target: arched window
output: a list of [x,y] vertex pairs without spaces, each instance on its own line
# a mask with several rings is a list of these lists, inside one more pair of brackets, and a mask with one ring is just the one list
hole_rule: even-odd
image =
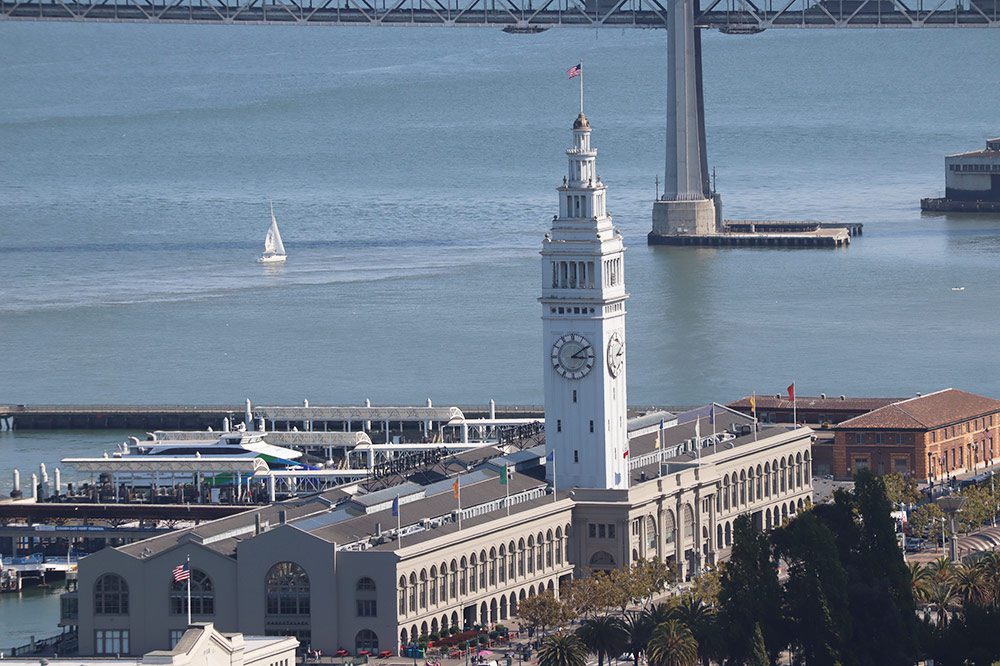
[[534,573],[534,537],[529,535],[527,543],[527,551],[526,555],[527,563],[527,570],[529,574]]
[[266,614],[271,615],[310,615],[310,589],[309,578],[304,569],[293,562],[286,561],[275,564],[268,572],[265,583],[266,603]]
[[[210,577],[202,571],[197,569],[190,569],[190,587],[191,611],[193,615],[214,615],[214,589]],[[177,615],[187,615],[188,581],[175,581],[171,583],[170,598],[170,613]]]
[[647,557],[657,553],[657,535],[655,519],[651,516],[647,516],[645,520],[645,537],[646,541]]
[[418,609],[417,600],[417,596],[418,588],[416,574],[411,572],[409,577],[408,596],[408,602],[410,610],[414,611]]
[[129,592],[128,585],[122,577],[116,574],[110,573],[99,576],[94,587],[94,613],[100,615],[127,615],[129,611]]
[[555,532],[555,560],[557,565],[561,565],[563,562],[563,541],[562,528],[558,526]]
[[525,542],[523,538],[521,538],[518,543],[517,560],[517,575],[523,577],[525,574]]
[[449,581],[450,597],[454,599],[458,597],[458,563],[453,559],[450,565],[450,577]]
[[446,562],[442,562],[439,571],[440,578],[439,583],[440,592],[439,597],[442,603],[446,602],[448,598],[448,568]]
[[510,541],[508,545],[508,555],[509,559],[508,566],[508,577],[512,582],[516,576],[516,562],[517,558],[516,554],[517,550],[514,542]]
[[480,554],[479,583],[480,590],[485,590],[487,586],[488,563],[485,549]]
[[461,596],[467,594],[468,560],[463,556],[461,559],[461,565],[459,586]]
[[356,613],[358,617],[377,617],[377,588],[374,580],[368,577],[361,577],[356,584]]
[[400,576],[398,583],[398,613],[401,615],[405,615],[407,611],[406,597],[407,598],[406,580],[405,576]]
[[377,653],[379,648],[378,636],[374,631],[367,629],[363,629],[356,634],[355,641],[355,646],[356,652],[360,652],[366,650],[371,653]]
[[664,542],[668,544],[674,543],[676,527],[674,512],[668,509],[664,514],[663,523]]
[[730,489],[730,483],[728,473],[724,478],[722,491],[723,505],[724,510],[728,511],[730,507],[730,497],[729,493]]
[[544,539],[543,534],[539,531],[536,541],[536,567],[538,571],[542,571],[544,568]]
[[551,530],[548,530],[546,534],[545,551],[545,567],[553,567],[553,534]]
[[476,592],[478,588],[477,586],[478,580],[478,561],[477,556],[474,552],[470,557],[469,564],[469,586],[470,592]]
[[683,537],[685,540],[692,539],[695,533],[694,524],[694,513],[690,504],[684,504],[684,510]]
[[427,607],[428,599],[428,594],[427,573],[426,569],[422,569],[420,573],[419,601],[420,607],[422,609]]
[[506,546],[502,543],[499,550],[499,564],[498,568],[499,580],[500,583],[505,583],[507,575],[507,565]]
[[498,565],[497,558],[497,553],[495,548],[491,548],[489,556],[489,582],[490,586],[495,586],[497,583],[497,569]]
[[763,486],[767,483],[762,479],[763,471],[762,467],[758,463],[756,470],[755,479],[756,485],[755,492],[755,496],[758,501],[761,499],[763,491]]
[[597,551],[590,559],[590,566],[595,570],[609,570],[615,568],[615,561],[613,556],[609,553],[605,551]]

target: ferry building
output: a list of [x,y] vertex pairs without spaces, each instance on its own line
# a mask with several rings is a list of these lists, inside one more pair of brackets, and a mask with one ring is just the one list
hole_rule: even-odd
[[78,591],[64,595],[62,624],[79,626],[80,654],[138,654],[171,647],[187,629],[187,583],[173,583],[172,569],[190,559],[192,613],[195,622],[212,622],[220,631],[298,637],[302,644],[331,654],[339,649],[398,652],[400,644],[452,627],[503,622],[515,614],[521,600],[547,590],[557,594],[567,581],[650,557],[668,561],[682,579],[728,556],[735,517],[746,513],[765,530],[805,507],[811,499],[811,429],[772,427],[756,430],[752,418],[716,403],[676,415],[662,412],[630,420],[627,413],[626,302],[624,244],[606,209],[606,187],[598,175],[589,121],[582,112],[573,123],[568,172],[559,189],[559,211],[542,243],[542,296],[545,444],[486,446],[453,456],[431,469],[276,504],[88,556],[80,564]]

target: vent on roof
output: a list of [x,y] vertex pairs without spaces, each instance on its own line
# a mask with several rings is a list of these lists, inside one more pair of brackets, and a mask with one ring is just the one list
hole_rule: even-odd
[[839,397],[842,401],[846,400],[846,396],[844,395],[840,395]]
[[827,397],[825,393],[821,393],[820,396],[821,399],[826,399],[826,397]]

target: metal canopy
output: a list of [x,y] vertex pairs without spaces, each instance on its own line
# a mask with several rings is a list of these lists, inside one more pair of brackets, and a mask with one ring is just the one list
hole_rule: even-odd
[[249,474],[268,471],[267,464],[258,457],[207,456],[200,458],[161,456],[145,456],[137,455],[117,458],[65,458],[61,460],[62,464],[70,465],[80,472],[100,473],[104,472],[123,473],[235,473]]
[[391,422],[406,421],[427,421],[444,422],[464,418],[462,411],[456,407],[390,406],[311,406],[307,407],[295,406],[255,406],[253,409],[255,416],[276,421],[370,421],[382,422],[387,420]]

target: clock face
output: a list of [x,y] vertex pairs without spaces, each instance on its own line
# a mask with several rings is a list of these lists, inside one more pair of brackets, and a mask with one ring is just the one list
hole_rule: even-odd
[[561,375],[569,379],[579,379],[587,375],[593,367],[595,362],[595,355],[593,347],[585,337],[577,334],[568,334],[559,338],[552,347],[551,357],[554,369]]
[[618,332],[614,332],[609,339],[607,349],[607,361],[608,369],[612,377],[618,377],[624,367],[624,344]]

